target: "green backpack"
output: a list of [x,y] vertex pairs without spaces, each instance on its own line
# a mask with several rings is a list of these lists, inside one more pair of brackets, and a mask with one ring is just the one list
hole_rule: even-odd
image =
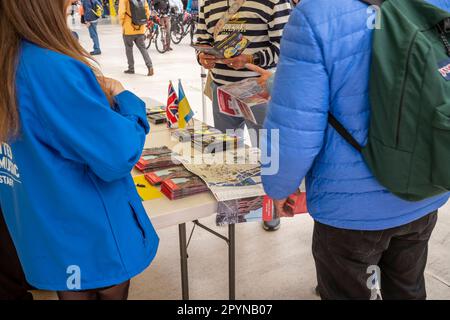
[[448,192],[450,188],[450,45],[448,40],[450,35],[450,13],[442,10],[422,0],[390,0],[380,1],[360,0],[371,5],[381,5],[381,28],[373,31],[373,48],[370,81],[371,120],[367,145],[363,147],[356,141],[330,112],[328,122],[356,149],[362,152],[365,161],[378,181],[392,193],[405,200],[418,201]]

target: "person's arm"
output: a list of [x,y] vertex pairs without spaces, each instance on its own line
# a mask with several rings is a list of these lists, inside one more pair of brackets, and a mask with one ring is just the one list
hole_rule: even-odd
[[280,52],[280,44],[283,33],[284,28],[288,21],[291,11],[291,6],[288,0],[273,0],[275,1],[270,20],[268,23],[268,32],[270,41],[270,45],[266,48],[260,51],[255,54],[257,56],[259,61],[257,65],[264,68],[272,66],[278,63],[279,56]]
[[245,66],[248,70],[253,71],[260,74],[260,76],[257,80],[259,85],[266,90],[269,94],[269,95],[272,93],[274,77],[275,74],[271,71],[264,69],[253,64],[246,64]]
[[[267,194],[275,199],[283,199],[287,197],[298,189],[302,181],[311,168],[316,157],[322,148],[325,131],[327,127],[329,104],[329,79],[317,34],[301,10],[297,9],[293,13],[290,21],[285,30],[281,46],[281,54],[275,78],[270,105],[264,127],[268,130],[269,154],[273,152],[279,154],[279,170],[272,174],[263,175],[263,183]],[[279,132],[279,144],[271,146],[270,141],[275,132]],[[270,165],[264,163],[264,172]]]
[[126,0],[120,0],[119,3],[119,8],[118,12],[120,24],[123,26],[125,22],[126,16]]
[[207,28],[205,11],[206,1],[205,1],[201,7],[200,9],[196,33],[195,32],[196,43],[200,45],[205,45],[212,46],[214,43],[213,34],[209,33]]
[[128,176],[140,157],[144,146],[146,135],[149,131],[149,125],[146,118],[145,103],[130,92],[125,91],[115,97],[115,101],[117,105],[116,111],[112,109],[93,72],[85,65],[73,59],[56,57],[52,62],[43,61],[37,66],[26,66],[28,79],[40,79],[40,81],[32,81],[28,83],[36,109],[39,114],[41,122],[45,129],[45,141],[59,156],[88,167],[100,178],[105,181],[112,181]]

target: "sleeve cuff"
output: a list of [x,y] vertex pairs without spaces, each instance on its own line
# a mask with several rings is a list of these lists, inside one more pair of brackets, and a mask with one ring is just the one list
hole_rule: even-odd
[[146,134],[148,134],[150,130],[150,126],[147,119],[145,102],[136,96],[136,95],[129,91],[125,91],[114,97],[117,109],[116,109],[121,115],[126,116],[133,116],[137,118],[139,123],[144,129]]

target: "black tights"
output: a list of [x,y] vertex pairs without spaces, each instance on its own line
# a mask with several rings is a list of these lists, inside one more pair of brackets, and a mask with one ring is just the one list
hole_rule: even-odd
[[57,292],[59,300],[127,300],[130,286],[130,280],[123,283],[115,286],[105,288],[97,289],[82,291],[61,291]]

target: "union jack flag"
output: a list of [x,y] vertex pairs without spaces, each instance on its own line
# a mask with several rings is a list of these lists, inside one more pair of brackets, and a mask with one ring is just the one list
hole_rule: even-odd
[[176,124],[178,121],[178,106],[179,104],[177,95],[172,83],[170,81],[168,93],[168,98],[166,110],[167,124],[169,128]]

